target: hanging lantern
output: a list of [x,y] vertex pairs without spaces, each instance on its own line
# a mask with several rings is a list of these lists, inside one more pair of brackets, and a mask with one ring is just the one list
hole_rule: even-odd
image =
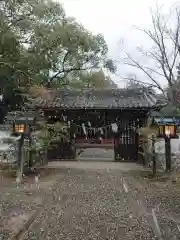
[[160,125],[158,126],[159,134],[158,132],[158,137],[163,138],[161,137],[165,138],[163,137],[174,138],[178,138],[177,134],[176,133],[176,129],[177,129],[176,125],[169,125],[165,124],[167,125]]
[[176,121],[172,120],[174,119],[166,118],[163,118],[159,119],[155,119],[158,126],[158,137],[161,138],[178,138],[177,133],[177,126]]
[[12,134],[19,135],[29,135],[31,131],[31,127],[35,120],[35,117],[18,117],[13,121],[12,128]]
[[15,124],[14,127],[14,133],[16,133],[21,134],[25,132],[25,124]]

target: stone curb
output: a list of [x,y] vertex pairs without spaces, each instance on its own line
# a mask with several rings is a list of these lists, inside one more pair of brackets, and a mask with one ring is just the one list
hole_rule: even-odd
[[37,216],[39,212],[38,210],[34,210],[34,211],[29,218],[17,231],[13,232],[9,238],[7,239],[10,240],[15,240],[19,239],[22,234],[25,233],[25,232],[31,225]]

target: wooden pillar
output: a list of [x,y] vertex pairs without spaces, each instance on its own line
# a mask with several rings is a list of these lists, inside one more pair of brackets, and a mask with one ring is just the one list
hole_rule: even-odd
[[70,146],[68,147],[71,147],[72,152],[72,156],[74,159],[75,161],[76,157],[76,143],[74,135],[76,134],[76,130],[77,126],[76,126],[75,122],[72,122],[70,128]]
[[19,177],[21,181],[22,178],[24,165],[24,156],[23,151],[24,139],[24,135],[22,134],[20,139],[19,140],[18,145],[17,160],[18,164],[17,173],[17,177]]
[[[109,125],[108,124],[107,117],[107,111],[105,111],[104,114],[105,122],[105,126]],[[107,128],[109,127],[105,128],[105,137],[104,135],[106,141],[108,138],[108,134],[109,128]]]
[[29,168],[32,168],[33,166],[32,152],[32,148],[31,150],[32,146],[32,138],[30,134],[29,139],[29,148],[30,146],[29,155],[29,161],[28,159],[29,164]]
[[119,148],[119,134],[118,133],[114,133],[114,160],[117,161],[119,160],[118,156],[119,150],[118,152]]
[[171,170],[171,142],[170,137],[165,137],[165,151],[166,165],[166,172],[172,171]]
[[139,134],[137,133],[135,133],[135,140],[136,152],[135,161],[137,161],[138,163],[139,159],[139,155],[140,147],[139,138]]
[[23,138],[22,135],[18,142],[17,156],[18,167],[20,167],[21,160],[22,156],[22,150],[23,142]]
[[152,165],[153,163],[152,168],[153,176],[157,175],[156,174],[156,157],[155,153],[156,155],[155,150],[155,137],[153,133],[152,138]]

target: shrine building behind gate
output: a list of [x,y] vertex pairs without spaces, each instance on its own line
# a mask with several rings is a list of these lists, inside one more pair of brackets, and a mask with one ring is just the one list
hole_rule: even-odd
[[[133,161],[137,161],[139,148],[138,143],[138,136],[137,129],[145,125],[147,121],[150,111],[158,111],[161,107],[161,105],[151,88],[147,88],[132,89],[81,89],[83,90],[67,89],[53,90],[49,96],[41,98],[36,98],[34,103],[37,108],[43,110],[45,119],[50,123],[57,121],[62,121],[62,118],[73,123],[76,127],[74,133],[76,137],[75,138],[76,148],[91,147],[103,147],[101,146],[108,147],[112,146],[114,148],[115,156],[115,160]],[[59,159],[63,158],[58,151],[58,146],[57,149],[53,149],[49,154],[49,158],[55,159]],[[113,124],[117,125],[118,131],[116,134],[113,132],[112,125]],[[99,142],[97,140],[99,134],[101,138]],[[70,159],[75,157],[69,156]]]

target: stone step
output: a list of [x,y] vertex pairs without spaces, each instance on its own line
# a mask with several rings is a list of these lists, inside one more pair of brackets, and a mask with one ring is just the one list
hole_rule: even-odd
[[112,158],[104,158],[100,157],[96,158],[90,157],[92,158],[86,157],[82,157],[80,158],[76,158],[77,161],[88,161],[86,162],[93,161],[98,162],[98,161],[102,162],[100,161],[105,162],[110,162],[114,161],[114,160],[113,156]]

